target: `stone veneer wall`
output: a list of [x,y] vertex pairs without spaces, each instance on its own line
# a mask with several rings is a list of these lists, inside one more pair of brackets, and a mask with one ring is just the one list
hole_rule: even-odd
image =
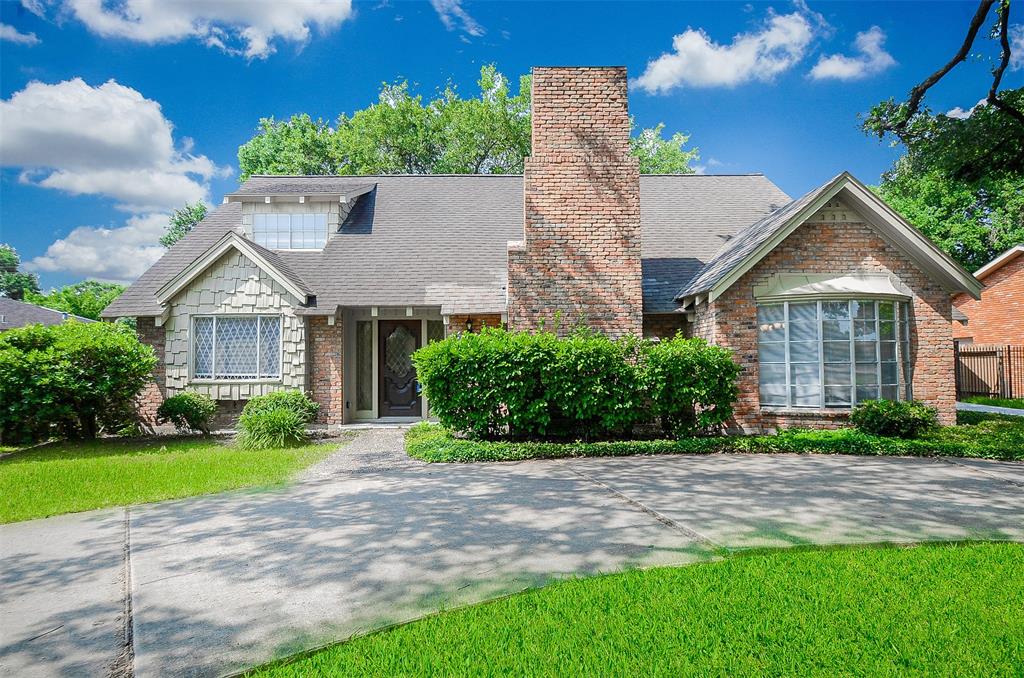
[[[950,295],[897,249],[881,238],[873,228],[858,221],[844,223],[805,223],[715,301],[699,307],[692,333],[732,350],[744,369],[739,381],[740,395],[735,414],[735,426],[747,431],[795,427],[835,428],[848,420],[848,410],[761,409],[759,402],[758,335],[753,287],[764,283],[776,273],[828,273],[838,275],[857,273],[893,273],[914,293],[911,326],[911,351],[914,397],[938,408],[941,424],[955,424],[955,397]],[[850,218],[860,219],[854,212]]]
[[[166,339],[165,359],[166,365],[166,394],[171,395],[186,388],[207,394],[217,400],[243,400],[283,388],[306,390],[306,331],[304,319],[293,314],[299,302],[277,282],[241,253],[231,250],[169,302],[169,315],[164,327]],[[208,314],[265,314],[282,316],[282,359],[280,379],[261,381],[220,381],[214,382],[192,381],[189,372],[191,316]]]
[[309,324],[309,378],[312,398],[321,405],[316,423],[332,425],[344,423],[345,408],[344,391],[344,363],[343,359],[344,325],[342,317],[336,317],[334,326],[330,324],[327,316],[309,316],[308,320]]
[[953,321],[953,336],[958,339],[971,338],[975,344],[1005,344],[1024,345],[1024,255],[1019,255],[990,274],[982,281],[985,285],[980,302],[963,293],[954,296],[953,304],[969,318],[967,325]]
[[642,325],[639,172],[638,160],[629,154],[629,128],[626,69],[616,68],[534,68],[532,75],[532,154],[524,162],[524,242],[508,244],[508,322],[512,329],[534,329],[543,324],[554,328],[556,314],[561,316],[558,328],[563,333],[580,322],[612,336],[641,335]]
[[164,328],[155,326],[155,318],[149,317],[138,317],[137,322],[137,334],[141,342],[152,347],[158,360],[153,370],[153,378],[136,398],[136,408],[141,424],[151,430],[157,426],[157,410],[166,397],[166,370],[165,357],[166,335]]

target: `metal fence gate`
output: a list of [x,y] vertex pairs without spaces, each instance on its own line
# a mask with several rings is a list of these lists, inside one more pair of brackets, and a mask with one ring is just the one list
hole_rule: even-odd
[[1006,345],[991,345],[955,344],[956,369],[955,373],[957,397],[970,396],[985,396],[1007,398],[1017,398],[1024,397],[1024,346]]

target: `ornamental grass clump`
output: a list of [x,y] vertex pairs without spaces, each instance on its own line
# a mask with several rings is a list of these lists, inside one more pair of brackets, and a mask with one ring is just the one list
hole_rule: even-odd
[[305,444],[308,440],[307,426],[314,420],[320,406],[302,392],[295,390],[273,392],[250,399],[246,404],[239,419],[237,442],[243,448],[253,450],[273,449]]
[[680,435],[715,431],[732,414],[731,403],[736,397],[735,380],[739,370],[728,351],[703,342],[679,337],[656,344],[631,337],[616,340],[582,329],[562,338],[550,332],[511,332],[499,329],[486,329],[477,334],[468,333],[452,335],[418,350],[413,357],[419,381],[424,387],[434,416],[446,427],[462,436],[483,440],[602,440],[630,438],[635,426],[661,420],[667,430]]

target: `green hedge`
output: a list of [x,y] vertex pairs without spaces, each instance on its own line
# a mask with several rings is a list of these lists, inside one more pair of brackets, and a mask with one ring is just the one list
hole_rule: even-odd
[[630,337],[615,341],[596,333],[580,331],[563,338],[549,332],[513,332],[487,328],[483,332],[457,334],[427,345],[413,354],[418,376],[431,405],[431,412],[442,424],[471,438],[482,439],[590,440],[627,437],[636,425],[656,421],[660,416],[665,430],[681,434],[716,430],[731,416],[739,368],[728,351],[697,339],[678,338],[654,343]]
[[459,462],[514,461],[539,458],[600,457],[664,454],[761,453],[803,453],[869,455],[969,457],[1024,461],[1024,421],[986,420],[975,426],[957,426],[941,429],[928,438],[911,440],[876,436],[849,429],[824,431],[812,430],[785,430],[778,435],[717,437],[692,437],[675,440],[641,440],[559,443],[541,442],[481,441],[456,437],[443,427],[435,424],[421,423],[411,428],[405,435],[406,450],[409,456],[429,462]]

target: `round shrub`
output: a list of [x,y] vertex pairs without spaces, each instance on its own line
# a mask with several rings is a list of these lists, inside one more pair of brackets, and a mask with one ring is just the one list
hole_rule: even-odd
[[217,409],[216,402],[207,395],[191,391],[186,391],[174,395],[164,400],[158,409],[157,416],[161,423],[166,422],[172,423],[179,432],[200,432],[204,434],[210,434],[210,425]]
[[238,444],[245,449],[258,450],[287,447],[304,443],[308,438],[306,424],[298,413],[291,409],[282,407],[275,409],[263,410],[247,414],[243,412],[239,420]]
[[851,412],[851,422],[862,432],[876,435],[909,439],[917,438],[923,433],[938,426],[937,410],[918,401],[870,400],[860,404]]
[[672,339],[648,344],[643,359],[647,392],[651,400],[654,414],[661,418],[663,429],[679,437],[692,434],[717,432],[732,417],[733,405],[738,396],[737,380],[741,367],[733,360],[731,351],[711,344],[700,338],[687,339],[678,335]]
[[135,397],[151,379],[151,372],[157,361],[152,348],[141,343],[131,328],[115,323],[85,323],[70,321],[62,324],[46,327],[38,325],[15,329],[0,334],[0,433],[5,441],[26,441],[55,436],[93,438],[110,413],[130,412]]

